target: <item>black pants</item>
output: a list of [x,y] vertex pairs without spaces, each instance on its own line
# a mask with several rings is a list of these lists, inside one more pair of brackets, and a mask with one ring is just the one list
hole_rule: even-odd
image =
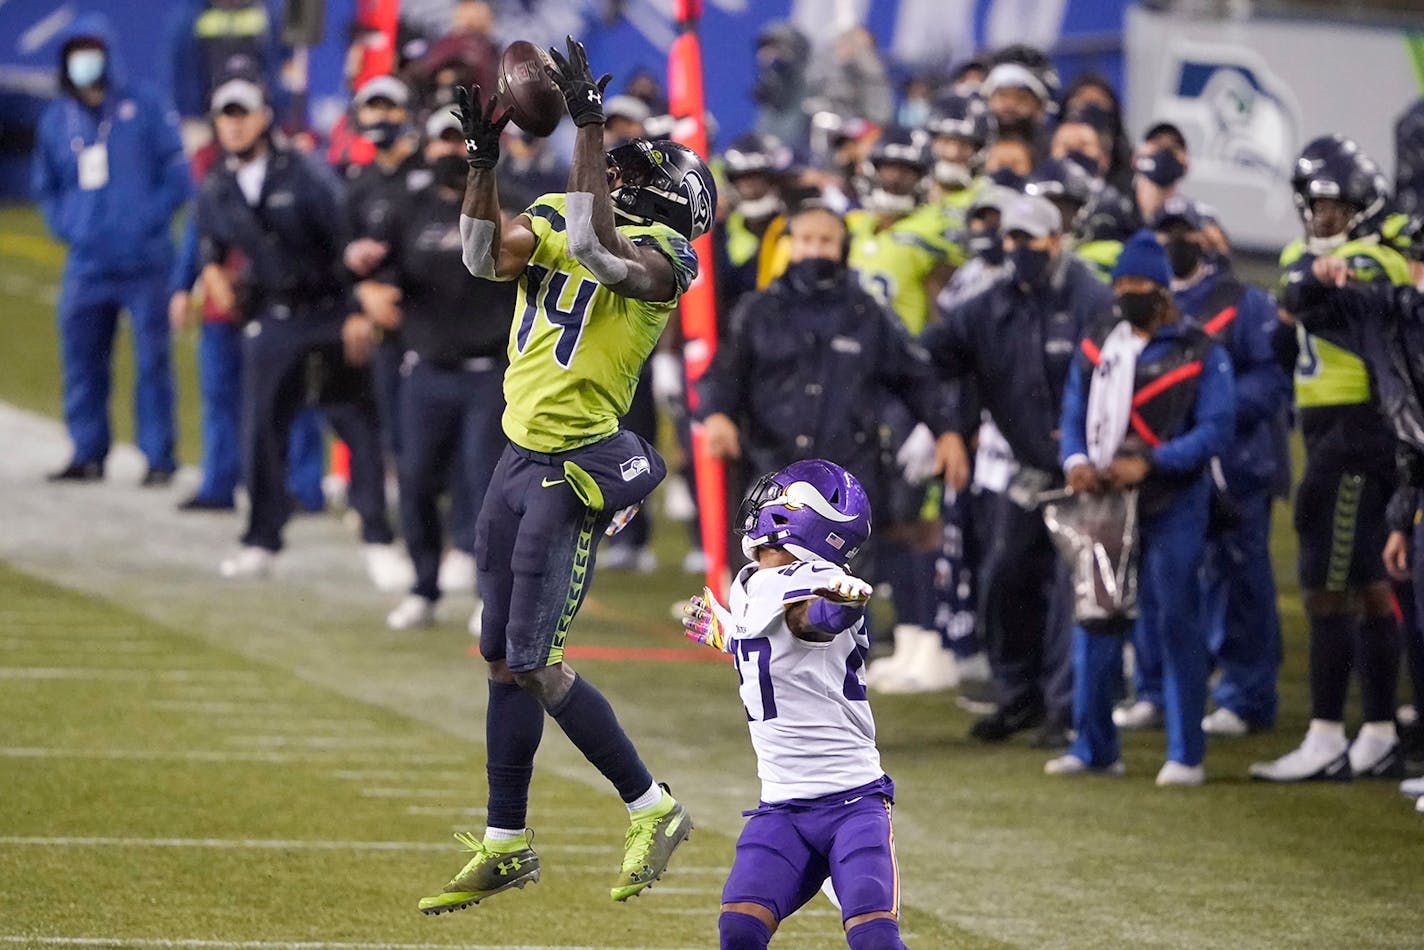
[[994,496],[986,507],[987,522],[984,532],[988,545],[980,575],[980,624],[993,674],[998,702],[1004,708],[1046,707],[1050,714],[1066,718],[1071,708],[1071,679],[1070,638],[1071,610],[1062,602],[1069,586],[1039,511],[1024,511],[1003,494]]
[[[500,423],[505,404],[502,392],[504,362],[493,359],[465,368],[444,368],[408,357],[399,392],[398,430],[401,447],[398,464],[402,529],[416,575],[414,593],[435,601],[439,597],[438,572],[444,539],[438,499],[444,485],[463,496],[460,507],[451,506],[451,516],[476,517],[505,443]],[[452,523],[452,535],[463,533]]]
[[243,470],[251,505],[248,526],[241,543],[277,552],[282,546],[282,532],[293,508],[287,488],[287,449],[293,418],[306,406],[319,403],[331,427],[350,449],[350,502],[362,520],[362,539],[368,543],[388,543],[394,538],[385,512],[384,477],[376,411],[366,374],[345,364],[342,353],[339,310],[267,309],[244,328],[241,437]]

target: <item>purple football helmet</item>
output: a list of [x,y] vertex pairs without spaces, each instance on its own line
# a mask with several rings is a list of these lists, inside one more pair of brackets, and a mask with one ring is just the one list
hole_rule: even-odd
[[865,491],[856,478],[839,465],[820,459],[796,461],[775,473],[762,476],[747,493],[739,513],[743,552],[752,559],[757,546],[781,546],[800,560],[819,559],[846,565],[871,534],[871,511]]

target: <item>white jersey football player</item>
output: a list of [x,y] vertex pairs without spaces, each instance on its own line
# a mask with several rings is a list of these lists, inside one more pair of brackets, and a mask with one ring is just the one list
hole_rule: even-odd
[[847,943],[854,950],[903,950],[898,927],[899,885],[891,820],[894,786],[881,767],[863,673],[868,643],[865,613],[872,587],[849,573],[847,564],[871,533],[869,504],[860,483],[839,465],[817,459],[797,462],[756,482],[742,506],[743,549],[753,562],[738,572],[726,607],[708,590],[692,600],[683,617],[688,637],[734,656],[761,781],[761,804],[748,815],[723,892],[719,926],[721,950],[765,950],[779,922],[812,898],[829,877],[840,902]]

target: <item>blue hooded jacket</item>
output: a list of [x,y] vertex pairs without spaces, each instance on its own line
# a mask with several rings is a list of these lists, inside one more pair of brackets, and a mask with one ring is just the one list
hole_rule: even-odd
[[[176,113],[154,89],[126,81],[107,19],[98,14],[82,14],[62,36],[59,47],[59,83],[62,94],[46,107],[39,122],[32,171],[32,187],[50,230],[70,247],[65,276],[113,275],[122,276],[158,271],[167,274],[172,264],[171,218],[191,194],[190,176],[179,134]],[[99,40],[106,49],[105,98],[95,110],[80,101],[64,70],[65,53],[74,40],[87,37]],[[108,181],[98,188],[81,189],[78,173],[80,151],[101,141],[106,145]]]

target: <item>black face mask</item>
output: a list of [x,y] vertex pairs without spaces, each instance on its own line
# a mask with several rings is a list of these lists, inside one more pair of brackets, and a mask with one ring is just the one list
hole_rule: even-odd
[[988,173],[987,177],[996,184],[1021,192],[1027,180],[1025,176],[1019,175],[1010,168],[1004,167]]
[[1038,124],[1032,117],[1023,117],[1015,115],[999,116],[995,114],[994,119],[998,137],[1013,137],[1022,138],[1031,142],[1037,138]]
[[1155,318],[1159,305],[1159,294],[1154,291],[1119,294],[1116,298],[1116,304],[1121,316],[1137,329],[1147,329]]
[[464,156],[457,154],[448,154],[437,157],[432,165],[432,172],[435,180],[439,185],[453,189],[463,191],[467,178],[467,164]]
[[368,140],[377,149],[382,151],[389,148],[410,131],[410,127],[407,123],[391,120],[384,120],[360,126],[360,132],[362,137]]
[[971,255],[983,259],[987,264],[995,266],[1001,265],[1005,258],[1002,240],[996,228],[972,233],[966,242]]
[[1149,181],[1160,187],[1168,187],[1183,177],[1186,172],[1186,168],[1173,151],[1166,148],[1159,148],[1141,155],[1135,162],[1135,170]]
[[1188,277],[1195,271],[1200,263],[1203,253],[1201,246],[1195,242],[1187,239],[1178,237],[1170,240],[1166,243],[1165,248],[1173,274],[1176,278],[1181,279]]
[[1101,167],[1096,159],[1083,152],[1077,150],[1068,152],[1064,156],[1064,160],[1072,162],[1080,167],[1089,174],[1092,178],[1097,179],[1101,177],[1103,173]]
[[836,289],[842,284],[846,270],[845,266],[841,261],[823,258],[809,258],[788,264],[786,271],[787,280],[796,291],[804,294],[815,295],[824,294]]
[[1013,264],[1017,281],[1032,287],[1041,286],[1047,276],[1051,259],[1050,251],[1037,250],[1025,245],[1018,245],[1006,253],[1007,259]]

